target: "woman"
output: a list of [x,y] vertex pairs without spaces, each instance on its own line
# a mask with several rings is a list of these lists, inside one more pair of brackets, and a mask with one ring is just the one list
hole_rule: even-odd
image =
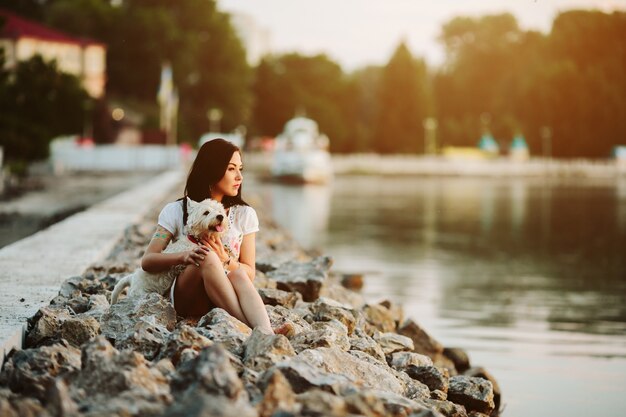
[[[187,219],[186,198],[165,205],[160,214],[156,231],[141,261],[142,268],[148,272],[160,272],[178,265],[187,265],[171,286],[170,298],[178,314],[184,317],[200,317],[215,307],[221,308],[251,327],[258,327],[265,333],[274,334],[264,303],[252,283],[255,277],[255,237],[259,224],[255,210],[242,200],[241,191],[243,165],[239,148],[224,139],[214,139],[204,144],[199,150],[186,182],[184,196],[199,202],[209,197],[221,202],[227,211],[231,226],[223,237],[201,242],[194,250],[178,253],[161,253],[171,240],[187,238],[183,227]],[[276,332],[285,333],[288,329],[280,328]]]

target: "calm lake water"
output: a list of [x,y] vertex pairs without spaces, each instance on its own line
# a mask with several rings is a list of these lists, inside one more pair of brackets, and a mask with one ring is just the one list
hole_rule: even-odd
[[504,416],[623,416],[626,409],[626,178],[614,181],[530,179],[503,179],[346,176],[336,178],[331,186],[295,186],[250,182],[246,190],[258,191],[278,222],[289,230],[304,247],[321,248],[335,259],[335,271],[366,273],[365,296],[372,302],[388,298],[403,304],[406,315],[415,319],[444,345],[465,348],[473,364],[484,366],[497,378],[503,392]]

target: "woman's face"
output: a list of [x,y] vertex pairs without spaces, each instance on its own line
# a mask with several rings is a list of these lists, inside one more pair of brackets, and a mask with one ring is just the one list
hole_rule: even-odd
[[243,178],[242,172],[243,168],[241,156],[240,152],[234,152],[228,165],[225,173],[221,180],[212,187],[211,194],[212,198],[221,202],[223,196],[235,196],[238,194]]

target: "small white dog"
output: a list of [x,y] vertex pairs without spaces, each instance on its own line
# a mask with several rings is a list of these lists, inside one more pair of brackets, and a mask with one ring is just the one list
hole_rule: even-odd
[[[193,238],[196,242],[208,238],[214,234],[221,236],[229,229],[228,217],[222,204],[216,200],[206,199],[199,203],[187,198],[188,217],[186,229],[187,235]],[[149,273],[140,268],[133,273],[121,279],[114,287],[111,298],[111,304],[116,303],[123,289],[130,285],[127,297],[137,297],[154,292],[162,294],[170,287],[174,279],[185,269],[187,265],[178,265],[160,273]],[[198,244],[188,237],[170,243],[162,253],[176,253],[191,250]]]

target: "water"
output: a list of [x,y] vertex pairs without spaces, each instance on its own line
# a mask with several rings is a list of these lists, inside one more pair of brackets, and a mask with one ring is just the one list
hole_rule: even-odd
[[504,416],[622,416],[626,407],[626,178],[614,181],[527,179],[483,179],[349,176],[337,178],[331,186],[296,186],[256,183],[247,188],[258,190],[277,220],[305,247],[319,247],[334,257],[336,271],[366,273],[365,296],[373,302],[388,298],[403,304],[406,315],[415,319],[444,345],[465,348],[474,364],[484,366],[496,377],[503,391]]

